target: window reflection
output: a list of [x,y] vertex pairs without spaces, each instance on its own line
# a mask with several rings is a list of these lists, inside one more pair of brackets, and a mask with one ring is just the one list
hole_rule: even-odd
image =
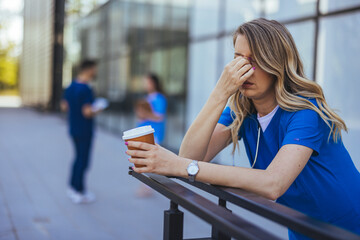
[[191,17],[191,22],[190,26],[191,28],[190,33],[191,37],[196,37],[200,36],[217,34],[220,31],[219,26],[219,14],[220,0],[194,0],[193,3]]
[[[360,21],[360,13],[350,15],[331,17],[324,19],[320,22],[320,30],[318,56],[317,80],[322,86],[330,105],[335,108],[341,110],[340,115],[351,125],[360,126],[360,110],[355,103],[358,102],[358,92],[354,89],[360,89],[360,81],[355,80],[360,74],[357,58],[360,54],[360,50],[358,42],[360,38],[360,31],[357,26]],[[348,90],[353,89],[353,91]]]
[[[360,20],[360,12],[357,13],[328,17],[321,20],[318,46],[317,80],[322,87],[327,101],[332,108],[338,110],[339,115],[343,118],[349,129],[349,133],[343,133],[344,142],[353,159],[360,159],[360,152],[358,149],[358,141],[360,134],[360,109],[358,106],[358,93],[360,89],[360,82],[358,79],[360,75],[360,70],[358,62],[358,57],[360,54],[360,50],[358,42],[360,38],[360,30],[358,27]],[[355,164],[360,170],[360,162],[355,160]]]
[[[178,148],[186,128],[193,120],[206,100],[226,64],[232,60],[234,51],[231,33],[242,23],[261,16],[283,22],[298,22],[286,25],[293,36],[301,56],[307,77],[312,79],[314,74],[314,52],[315,38],[316,0],[186,0],[110,0],[109,3],[79,20],[74,27],[74,37],[77,41],[72,48],[77,50],[76,59],[95,58],[99,61],[99,72],[95,85],[97,94],[111,99],[110,118],[117,117],[121,121],[111,121],[124,129],[133,127],[134,119],[131,102],[143,93],[143,75],[150,71],[159,75],[168,96],[169,106],[169,118],[168,133],[172,138],[168,141],[174,148]],[[317,54],[318,56],[316,73],[318,82],[322,85],[330,105],[342,110],[340,115],[349,123],[352,129],[356,128],[360,114],[353,105],[356,100],[355,90],[348,92],[348,86],[359,91],[360,85],[353,79],[360,75],[356,60],[349,61],[360,53],[358,42],[359,37],[358,24],[360,20],[359,13],[355,11],[347,15],[319,16],[320,23]],[[334,0],[320,0],[320,9],[322,14],[360,5],[359,0],[338,1]],[[314,20],[306,20],[307,17],[314,17]],[[108,119],[102,122],[107,124]]]
[[320,10],[322,13],[326,13],[331,12],[336,10],[340,10],[353,7],[359,7],[360,5],[360,1],[358,0],[345,0],[341,1],[335,0],[321,0],[320,3]]
[[291,19],[308,16],[314,16],[316,13],[316,8],[317,0],[264,0],[264,6],[262,6],[264,10],[266,18],[275,19],[279,21],[289,20]]
[[247,0],[228,0],[226,1],[225,24],[225,29],[228,33],[228,31],[233,31],[240,25],[244,22],[249,21],[258,17],[260,17],[260,13],[261,9],[260,0],[249,1]]
[[217,80],[217,52],[218,42],[216,38],[211,40],[205,41],[191,44],[189,54],[189,79],[188,83],[187,100],[187,126],[189,126],[195,118],[205,103],[211,92]]
[[315,21],[307,21],[305,22],[295,23],[286,25],[293,37],[298,50],[302,61],[304,66],[304,71],[307,78],[314,80],[313,77],[314,68],[313,70],[314,62],[314,47]]

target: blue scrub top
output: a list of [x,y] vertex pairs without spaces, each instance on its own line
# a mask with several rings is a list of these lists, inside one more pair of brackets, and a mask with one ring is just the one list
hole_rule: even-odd
[[[277,202],[302,212],[317,219],[334,224],[360,234],[360,174],[353,162],[341,139],[334,143],[332,135],[328,141],[330,129],[322,119],[315,111],[307,109],[294,112],[289,112],[279,108],[273,117],[266,130],[261,132],[259,147],[258,157],[254,168],[261,169],[266,169],[273,159],[281,147],[287,144],[296,144],[308,147],[314,150],[308,162],[302,171],[289,188],[281,197],[277,199]],[[257,114],[253,114],[246,117],[239,131],[239,139],[242,138],[244,143],[248,158],[252,166],[256,149],[258,129]],[[235,116],[228,106],[223,112],[218,123],[228,126],[232,123]],[[289,235],[290,239],[309,239],[304,236],[291,231],[289,231]],[[319,107],[314,99],[308,99],[316,106]]]
[[154,128],[155,132],[154,134],[155,142],[161,145],[163,141],[165,136],[166,115],[167,106],[167,102],[166,97],[162,94],[158,92],[155,93],[153,93],[149,94],[146,100],[148,101],[151,107],[153,112],[158,115],[163,117],[162,121],[157,122],[155,121],[147,120],[140,122],[138,126],[141,126],[150,125]]
[[79,83],[75,79],[65,91],[63,98],[67,101],[69,108],[68,116],[69,128],[70,135],[74,137],[86,137],[84,138],[92,137],[93,133],[94,124],[93,123],[93,118],[85,118],[82,113],[82,107],[86,104],[92,104],[94,100],[93,92],[89,85],[84,83]]

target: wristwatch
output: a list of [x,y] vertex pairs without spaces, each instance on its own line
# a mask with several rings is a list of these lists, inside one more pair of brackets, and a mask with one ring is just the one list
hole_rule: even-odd
[[198,161],[194,160],[188,165],[187,170],[189,178],[190,183],[191,182],[194,182],[196,176],[199,171]]

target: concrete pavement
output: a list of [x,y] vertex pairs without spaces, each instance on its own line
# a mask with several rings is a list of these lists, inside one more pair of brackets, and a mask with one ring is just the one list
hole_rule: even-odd
[[[41,113],[26,109],[0,108],[0,239],[24,239],[28,240],[55,239],[92,239],[96,240],[129,239],[152,239],[157,240],[162,238],[162,223],[163,211],[169,207],[169,201],[158,194],[148,199],[140,199],[135,197],[135,192],[140,183],[127,174],[129,164],[125,155],[125,147],[120,137],[98,129],[93,151],[91,168],[88,177],[88,186],[97,196],[97,203],[86,205],[73,205],[65,195],[66,186],[73,153],[65,122],[57,116]],[[186,221],[185,228],[185,236],[207,236],[211,227],[189,214],[185,214]]]
[[[65,195],[73,151],[67,132],[66,122],[58,116],[46,113],[40,113],[29,109],[13,108],[0,108],[0,240],[35,240],[50,239],[105,240],[124,239],[139,240],[143,239],[156,240],[162,239],[163,217],[163,211],[169,208],[169,200],[156,193],[152,198],[142,199],[135,197],[135,192],[139,185],[138,181],[127,174],[129,164],[125,155],[125,145],[119,136],[98,128],[93,150],[91,167],[88,177],[88,188],[97,195],[97,202],[87,205],[74,205]],[[184,238],[206,237],[210,236],[211,226],[184,210]],[[287,238],[287,230],[240,209],[234,209],[236,213],[260,225],[265,226],[271,231],[283,238]],[[214,197],[204,194],[212,200],[217,201]]]

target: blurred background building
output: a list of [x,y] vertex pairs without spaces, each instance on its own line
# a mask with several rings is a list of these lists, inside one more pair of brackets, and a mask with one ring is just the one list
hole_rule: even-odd
[[23,13],[24,15],[24,25],[23,50],[21,59],[20,78],[20,96],[21,94],[23,104],[29,106],[44,107],[49,105],[52,94],[53,61],[54,23],[54,1],[29,0],[25,0]]
[[[74,14],[72,7],[82,1],[68,1],[66,10],[68,15],[65,21],[64,48],[64,61],[62,79],[54,81],[53,57],[54,49],[54,1],[42,0],[26,0],[24,10],[25,23],[20,85],[24,105],[41,105],[48,106],[54,96],[61,96],[61,89],[52,87],[56,84],[66,87],[74,76],[77,64],[84,58],[96,58],[99,62],[99,72],[94,87],[97,95],[108,98],[111,103],[110,108],[98,117],[97,122],[112,131],[119,133],[135,126],[135,117],[133,111],[133,101],[144,94],[142,83],[142,76],[150,71],[159,74],[169,101],[166,145],[175,150],[179,148],[183,135],[205,102],[227,62],[233,59],[232,31],[243,22],[260,17],[275,19],[285,24],[294,37],[304,63],[307,76],[322,85],[327,100],[331,107],[336,108],[349,127],[349,133],[344,135],[344,141],[358,168],[360,169],[360,151],[357,146],[360,135],[360,109],[357,105],[357,95],[360,90],[360,70],[357,58],[360,53],[359,41],[360,37],[360,0],[223,0],[111,0],[94,3],[95,8],[89,14]],[[230,149],[225,149],[218,158],[225,164],[247,165],[244,150],[241,158],[231,157]]]
[[[18,81],[19,61],[19,57],[21,53],[21,47],[23,31],[22,24],[23,26],[22,7],[23,5],[21,0],[15,0],[10,4],[4,0],[0,0],[0,96],[7,104],[9,100],[13,103],[11,106],[20,106],[20,100],[18,96]],[[1,100],[0,107],[3,105]],[[6,97],[2,96],[6,94]]]

